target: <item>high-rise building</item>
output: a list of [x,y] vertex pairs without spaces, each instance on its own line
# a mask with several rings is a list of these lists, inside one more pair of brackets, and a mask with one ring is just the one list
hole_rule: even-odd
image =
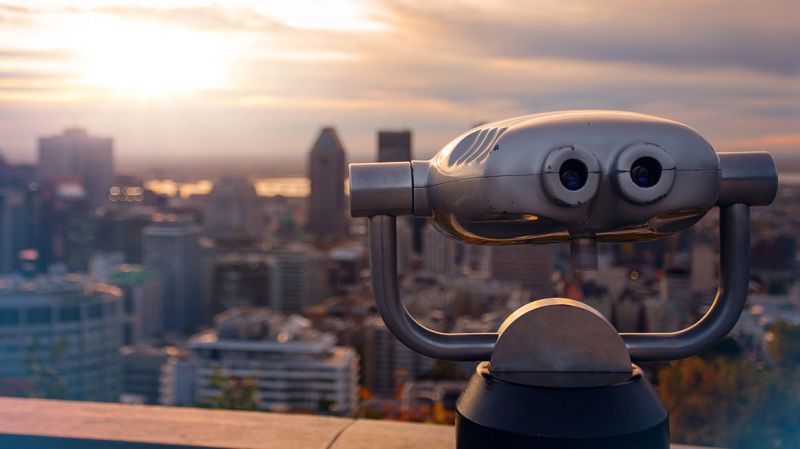
[[362,365],[363,369],[362,384],[374,394],[381,397],[394,397],[399,386],[407,382],[417,380],[425,373],[429,372],[434,365],[435,361],[410,349],[400,342],[388,329],[380,317],[374,316],[364,321],[362,328],[364,333],[363,344],[363,356]]
[[[412,134],[411,130],[389,131],[378,131],[378,152],[377,156],[378,162],[403,162],[412,160]],[[417,253],[423,252],[423,234],[427,219],[420,217],[407,217],[403,220],[410,224],[412,230],[413,244],[413,250]]]
[[212,405],[222,392],[212,379],[215,373],[251,380],[256,384],[258,408],[262,410],[281,411],[313,412],[351,416],[357,407],[358,357],[353,348],[337,346],[335,336],[313,330],[308,320],[296,315],[286,316],[273,313],[263,308],[236,307],[217,316],[214,328],[195,335],[188,342],[189,357],[166,364],[162,377],[161,391],[162,403],[176,405]]
[[535,299],[552,297],[555,291],[552,279],[555,259],[553,245],[522,244],[517,245],[493,246],[491,252],[491,260],[490,264],[491,276],[496,279],[518,283],[522,287],[530,291]]
[[109,138],[94,137],[88,134],[86,130],[78,128],[68,128],[60,135],[39,138],[38,146],[39,158],[38,166],[40,180],[58,180],[66,178],[76,178],[80,180],[87,194],[91,207],[101,206],[108,202],[109,190],[114,182],[113,140]]
[[120,401],[124,403],[141,404],[159,404],[162,366],[169,362],[179,351],[176,347],[157,347],[140,345],[138,346],[125,346],[120,350],[122,365],[122,392]]
[[0,187],[0,273],[11,273],[19,267],[19,253],[26,247],[28,227],[25,191],[14,187]]
[[10,386],[20,388],[19,394],[30,394],[74,400],[117,401],[120,393],[120,367],[119,350],[122,345],[122,293],[118,288],[105,284],[88,282],[86,278],[74,274],[66,276],[51,276],[26,279],[7,277],[0,279],[0,374],[6,389]]
[[345,180],[346,160],[345,150],[333,128],[325,127],[320,133],[309,154],[309,177],[311,181],[311,188],[309,203],[307,230],[319,238],[334,238],[348,235],[348,216],[346,211],[344,185]]
[[397,131],[388,131],[382,130],[378,132],[378,162],[397,162],[410,161],[412,158],[412,146],[411,142],[412,136],[411,131],[407,130]]
[[106,210],[96,219],[97,233],[94,249],[105,252],[117,252],[123,254],[125,263],[142,264],[142,236],[143,230],[151,221],[152,210],[147,207],[130,206],[113,210]]
[[270,309],[276,312],[287,313],[299,313],[303,308],[317,304],[322,300],[326,289],[325,262],[323,255],[310,246],[298,243],[293,243],[288,245],[276,247],[268,253],[275,258],[271,278]]
[[245,251],[228,251],[217,254],[210,255],[209,266],[210,273],[207,280],[210,284],[208,290],[211,296],[209,300],[209,312],[212,316],[236,306],[250,306],[265,307],[270,306],[271,284],[271,278],[275,269],[276,261],[274,257],[263,252]]
[[143,251],[144,265],[158,274],[162,282],[164,310],[163,314],[164,330],[181,334],[189,334],[195,331],[200,319],[199,312],[202,300],[201,263],[201,249],[199,245],[200,228],[191,220],[170,214],[156,214],[153,218],[153,222],[143,230]]
[[108,282],[120,288],[124,294],[124,313],[123,344],[128,345],[138,345],[155,340],[163,333],[163,311],[164,311],[162,286],[158,274],[139,265],[121,265],[107,277]]
[[457,241],[449,237],[432,226],[426,226],[423,231],[423,269],[428,272],[436,274],[453,274],[457,272],[459,268],[456,262],[456,257]]
[[691,268],[690,275],[692,292],[708,295],[712,294],[717,284],[716,280],[718,276],[717,261],[717,257],[711,245],[708,244],[698,243],[691,250]]
[[261,211],[262,203],[253,186],[249,181],[242,179],[222,179],[215,183],[206,200],[206,205],[204,213],[204,223],[205,231],[212,237],[233,237],[258,239],[263,237],[264,227],[264,218]]
[[57,271],[87,272],[92,253],[95,249],[96,224],[90,211],[87,192],[78,179],[47,180],[40,186],[36,243],[38,251],[38,260],[39,270],[45,272]]

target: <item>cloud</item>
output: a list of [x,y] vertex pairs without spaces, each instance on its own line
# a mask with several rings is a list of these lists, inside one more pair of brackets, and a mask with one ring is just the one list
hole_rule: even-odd
[[167,26],[177,26],[208,31],[240,32],[245,31],[266,31],[286,28],[276,21],[250,10],[242,9],[224,8],[216,5],[188,7],[166,8],[127,6],[120,5],[96,8],[92,11],[122,17],[128,19],[147,20],[154,21]]
[[739,139],[725,142],[725,146],[730,149],[737,150],[765,150],[776,151],[796,151],[800,150],[800,133],[788,133],[786,134],[770,134],[749,138]]
[[0,14],[4,13],[15,14],[26,14],[30,12],[30,9],[22,6],[9,4],[0,3]]
[[[38,103],[24,125],[3,125],[9,136],[21,129],[48,131],[78,118],[89,127],[118,137],[122,151],[160,148],[209,155],[230,144],[243,153],[259,154],[265,148],[304,152],[318,124],[335,122],[354,157],[372,155],[375,128],[400,126],[414,129],[416,147],[433,152],[472,123],[528,113],[571,108],[607,108],[633,110],[680,120],[694,126],[719,149],[790,148],[800,119],[800,60],[795,46],[800,40],[800,11],[786,0],[724,2],[720,0],[660,2],[609,0],[605,2],[541,0],[536,2],[464,0],[457,1],[377,0],[376,13],[368,18],[387,25],[380,29],[299,29],[271,16],[267,9],[232,8],[221,2],[209,6],[151,7],[135,2],[58,12],[59,17],[45,17],[41,20],[68,20],[68,14],[94,13],[90,20],[145,21],[204,32],[204,36],[229,46],[230,60],[224,62],[229,78],[226,88],[165,100],[172,110],[130,112],[138,107],[90,86],[60,88],[61,80],[40,78],[26,70],[39,63],[50,70],[70,70],[71,53],[54,50],[0,49],[0,61],[21,61],[21,66],[0,65],[0,79],[18,87],[8,96],[19,104]],[[52,35],[51,45],[58,45],[59,35]]]
[[0,48],[0,60],[7,62],[15,60],[43,60],[48,61],[69,59],[75,57],[72,52],[64,50],[52,49],[48,50],[44,49],[30,49],[8,48]]
[[614,61],[656,64],[678,70],[682,67],[738,67],[784,74],[800,74],[800,63],[796,43],[800,41],[800,10],[794,0],[775,0],[731,2],[682,0],[666,2],[645,2],[630,0],[611,0],[600,2],[541,2],[545,5],[514,2],[504,8],[493,3],[482,6],[447,3],[443,6],[430,6],[429,2],[386,2],[386,8],[391,12],[389,20],[419,41],[429,43],[443,52],[467,53],[477,57],[530,58],[553,57],[600,61]]

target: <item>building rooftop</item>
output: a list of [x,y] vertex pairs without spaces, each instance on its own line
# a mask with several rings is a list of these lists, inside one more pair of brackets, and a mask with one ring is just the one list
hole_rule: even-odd
[[285,315],[274,313],[265,308],[239,306],[228,310],[215,317],[215,327],[197,334],[188,341],[189,349],[207,348],[245,350],[250,351],[284,353],[305,353],[314,354],[326,352],[334,348],[336,341],[335,335],[320,332],[312,328],[310,321],[298,315]]

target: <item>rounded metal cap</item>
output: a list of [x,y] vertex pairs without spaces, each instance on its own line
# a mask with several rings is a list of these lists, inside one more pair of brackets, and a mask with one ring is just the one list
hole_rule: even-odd
[[394,216],[411,214],[413,209],[413,176],[410,162],[392,162],[388,163],[364,163],[350,164],[350,197],[351,217],[365,217],[380,215],[390,215]]
[[[490,360],[492,375],[513,382],[534,385],[552,385],[562,382],[578,386],[607,385],[626,380],[631,376],[632,368],[630,356],[622,339],[614,328],[599,312],[585,304],[566,298],[550,298],[532,302],[520,308],[507,318],[498,331],[498,338]],[[575,382],[568,380],[569,376],[575,378]]]

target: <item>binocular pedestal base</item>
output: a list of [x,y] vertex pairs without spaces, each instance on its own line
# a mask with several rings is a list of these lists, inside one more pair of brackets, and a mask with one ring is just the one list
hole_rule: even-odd
[[488,448],[515,449],[669,449],[668,415],[652,387],[638,367],[634,368],[633,376],[627,381],[611,385],[598,387],[543,387],[517,384],[501,380],[491,374],[487,362],[482,362],[457,403],[456,428],[457,449]]

